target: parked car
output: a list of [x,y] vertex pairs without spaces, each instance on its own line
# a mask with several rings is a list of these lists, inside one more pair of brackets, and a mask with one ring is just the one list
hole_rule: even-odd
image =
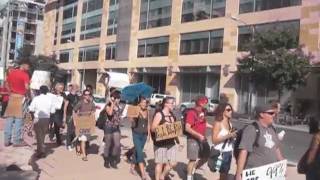
[[96,109],[95,116],[96,120],[98,118],[100,113],[105,106],[106,104],[106,100],[104,96],[94,95],[93,94],[93,99]]
[[[209,99],[209,102],[206,107],[207,113],[212,115],[217,107],[219,103],[219,100],[213,99]],[[179,107],[181,112],[183,112],[187,109],[193,108],[195,105],[195,100],[193,100],[189,102],[182,102]]]
[[156,106],[157,103],[161,103],[164,98],[168,96],[172,97],[169,95],[162,94],[154,93],[156,94],[152,94],[150,100],[150,106]]

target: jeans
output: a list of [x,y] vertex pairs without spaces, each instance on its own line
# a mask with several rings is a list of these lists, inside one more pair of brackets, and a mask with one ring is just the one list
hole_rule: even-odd
[[20,144],[22,141],[22,131],[24,123],[23,119],[19,118],[12,117],[8,117],[6,120],[5,124],[4,135],[4,143],[6,144],[10,144],[12,136],[12,134],[13,124],[15,127],[14,131],[15,133],[15,137],[13,141],[13,144]]
[[105,139],[104,157],[120,157],[121,150],[120,146],[120,142],[121,136],[119,127],[106,127],[105,130],[104,141]]
[[72,144],[72,142],[75,137],[75,129],[73,121],[72,116],[67,116],[66,120],[67,122],[66,121],[67,125],[67,129],[66,142],[67,146],[71,146]]
[[135,164],[144,162],[144,160],[143,149],[147,139],[147,134],[139,133],[133,131],[132,133],[133,137],[133,141],[135,150],[135,158],[133,158],[133,161]]
[[47,134],[49,126],[49,118],[40,118],[34,125],[34,129],[36,137],[37,143],[37,152],[40,153],[44,153],[45,151],[45,145],[44,143],[46,134]]

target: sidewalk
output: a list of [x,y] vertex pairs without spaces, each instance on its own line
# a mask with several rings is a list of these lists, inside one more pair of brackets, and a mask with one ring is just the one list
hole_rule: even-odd
[[[36,161],[32,161],[34,167],[40,172],[39,177],[40,180],[88,180],[93,179],[97,180],[112,179],[135,180],[141,179],[139,177],[131,175],[129,172],[130,165],[126,162],[123,156],[117,170],[104,168],[103,163],[103,159],[101,156],[103,146],[101,146],[103,132],[97,129],[96,132],[97,135],[94,140],[90,142],[90,148],[88,157],[89,161],[85,162],[81,160],[81,158],[76,156],[75,151],[70,152],[66,150],[65,146],[55,147],[55,145],[48,143],[49,151],[47,157]],[[177,153],[178,160],[179,162],[176,171],[171,171],[171,179],[177,180],[180,179],[186,179],[186,173],[185,171],[187,163],[186,154],[186,147],[182,151]],[[154,177],[153,147],[152,142],[147,142],[145,149],[147,167],[147,171],[151,177]],[[122,137],[121,142],[123,146],[121,154],[124,154],[126,150],[132,146],[131,131],[126,128],[122,128]],[[218,179],[218,174],[209,171],[206,165],[204,165],[202,170],[197,170],[195,179],[199,180],[210,179]],[[288,167],[287,172],[287,179],[292,179],[299,180],[305,179],[303,175],[298,175],[296,171],[296,167]],[[231,174],[230,179],[232,179],[236,167],[233,162],[230,173]],[[17,154],[17,152],[8,152],[0,152],[1,156],[9,154]],[[29,156],[29,154],[25,154],[25,156]],[[2,138],[0,143],[3,143]],[[185,139],[181,142],[186,142]]]

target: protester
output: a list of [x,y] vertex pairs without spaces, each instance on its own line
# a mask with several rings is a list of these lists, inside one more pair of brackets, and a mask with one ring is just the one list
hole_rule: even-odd
[[256,107],[256,112],[258,120],[257,122],[258,126],[259,136],[257,140],[258,145],[255,143],[256,139],[257,133],[256,127],[252,124],[247,126],[243,131],[242,137],[239,146],[240,151],[239,156],[237,160],[237,164],[236,179],[239,180],[241,179],[241,174],[244,169],[253,168],[276,162],[284,159],[281,152],[280,147],[280,143],[277,135],[272,125],[274,117],[276,110],[271,104],[264,104]]
[[8,105],[5,112],[4,116],[6,119],[4,133],[4,142],[5,146],[11,145],[11,143],[13,123],[15,127],[14,131],[15,133],[13,143],[15,147],[23,146],[27,145],[23,140],[22,133],[23,123],[24,125],[23,118],[24,114],[23,109],[23,105],[26,98],[25,98],[28,94],[30,78],[29,77],[28,71],[30,68],[30,64],[26,60],[22,60],[20,64],[20,68],[11,70],[7,76],[6,85],[10,93],[9,98]]
[[111,167],[117,169],[117,165],[120,161],[120,140],[121,136],[120,131],[120,125],[122,110],[119,105],[120,101],[120,92],[118,91],[113,91],[110,96],[110,99],[107,104],[105,108],[107,113],[107,117],[108,119],[105,126],[104,133],[105,148],[104,149],[104,165],[107,169]]
[[69,95],[72,90],[73,86],[73,84],[68,84],[67,89],[65,92],[66,97],[68,95]]
[[131,119],[132,125],[132,134],[134,146],[135,152],[134,150],[134,155],[133,162],[131,166],[130,171],[132,174],[137,175],[136,171],[135,170],[135,165],[138,165],[139,167],[142,179],[144,180],[148,178],[145,171],[144,161],[144,157],[143,152],[144,146],[148,137],[150,137],[150,127],[148,109],[148,103],[146,98],[142,97],[140,97],[138,102],[139,110],[138,116],[133,118],[129,118],[130,121]]
[[207,161],[209,156],[210,148],[205,135],[207,127],[212,129],[212,125],[206,122],[205,115],[205,107],[208,102],[208,98],[204,96],[201,96],[196,99],[195,107],[191,109],[186,111],[186,125],[185,129],[187,133],[187,157],[189,161],[187,169],[187,180],[193,180],[193,175],[196,169],[202,166]]
[[6,82],[4,80],[3,83],[1,87],[0,87],[1,103],[1,117],[3,117],[7,106],[8,105],[9,97],[9,91],[6,86],[6,84],[5,86]]
[[56,107],[56,111],[55,112],[51,117],[51,129],[53,124],[53,130],[50,131],[50,135],[52,139],[55,133],[56,136],[56,143],[59,147],[62,143],[62,141],[60,131],[61,128],[64,128],[66,122],[64,122],[64,105],[66,102],[66,97],[63,91],[64,89],[64,85],[61,83],[57,83],[55,86],[54,91],[54,95],[56,96],[53,96],[55,102]]
[[79,86],[70,84],[69,87],[70,87],[69,92],[70,93],[66,96],[66,100],[64,106],[64,115],[63,122],[66,122],[67,127],[66,144],[68,150],[71,151],[73,150],[72,142],[75,137],[75,129],[72,116],[73,114],[73,110],[75,106],[79,101],[80,98],[77,93],[78,89],[78,87]]
[[92,96],[93,94],[93,86],[89,84],[87,84],[85,89],[89,91],[91,94]]
[[163,180],[167,176],[171,169],[175,167],[177,163],[176,155],[177,151],[177,147],[175,143],[180,144],[179,140],[178,138],[174,138],[163,140],[156,141],[155,136],[156,128],[164,124],[170,124],[175,122],[176,118],[172,112],[174,108],[175,104],[175,99],[172,97],[167,97],[163,99],[162,104],[162,109],[155,114],[152,124],[151,128],[153,141],[154,145],[155,159],[156,166],[155,167],[155,179],[158,180]]
[[227,180],[228,173],[230,169],[232,157],[233,145],[234,139],[236,136],[237,131],[235,131],[232,127],[231,119],[232,117],[233,109],[231,105],[227,103],[220,103],[217,108],[216,111],[216,117],[213,125],[212,136],[212,141],[214,145],[214,149],[216,149],[220,151],[221,152],[222,160],[221,164],[218,170],[220,173],[220,180]]
[[309,147],[308,154],[306,160],[307,169],[306,176],[306,180],[319,180],[320,178],[320,138],[319,121],[315,119],[311,119],[309,123],[309,133],[313,135],[311,143]]
[[53,114],[55,111],[55,107],[53,104],[52,98],[48,95],[46,94],[50,91],[49,90],[47,86],[41,86],[40,89],[40,95],[35,97],[34,98],[31,103],[29,107],[29,111],[33,114],[34,120],[33,119],[34,126],[34,130],[36,135],[37,145],[37,153],[36,157],[41,158],[45,157],[45,148],[44,146],[45,136],[48,130],[50,118],[50,114]]
[[[75,120],[75,116],[87,116],[89,119],[90,115],[95,115],[95,106],[91,99],[92,94],[88,90],[84,90],[83,93],[83,98],[76,104],[74,108],[73,121],[75,127],[77,127],[77,124]],[[79,134],[77,138],[77,140],[76,151],[77,155],[82,155],[82,160],[84,161],[88,161],[86,150],[86,141],[87,143],[90,139],[90,134]]]

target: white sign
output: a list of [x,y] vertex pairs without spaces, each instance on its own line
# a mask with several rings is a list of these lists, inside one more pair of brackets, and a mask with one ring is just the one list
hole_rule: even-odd
[[269,164],[255,168],[249,169],[244,170],[242,174],[242,180],[285,180],[285,176],[287,165],[287,160],[283,160],[278,162]]
[[31,89],[34,89],[39,90],[40,86],[44,85],[48,86],[49,89],[51,84],[50,79],[50,72],[46,71],[41,71],[37,70],[35,71],[34,71],[31,79],[31,83],[30,85]]
[[123,73],[111,72],[107,72],[107,73],[109,76],[110,77],[105,79],[105,84],[106,84],[110,87],[120,88],[124,88],[124,87],[129,85],[130,84],[129,80],[129,76],[127,74]]
[[56,110],[60,110],[62,108],[63,98],[64,97],[60,96],[50,93],[47,94],[51,97],[52,101],[52,103]]

